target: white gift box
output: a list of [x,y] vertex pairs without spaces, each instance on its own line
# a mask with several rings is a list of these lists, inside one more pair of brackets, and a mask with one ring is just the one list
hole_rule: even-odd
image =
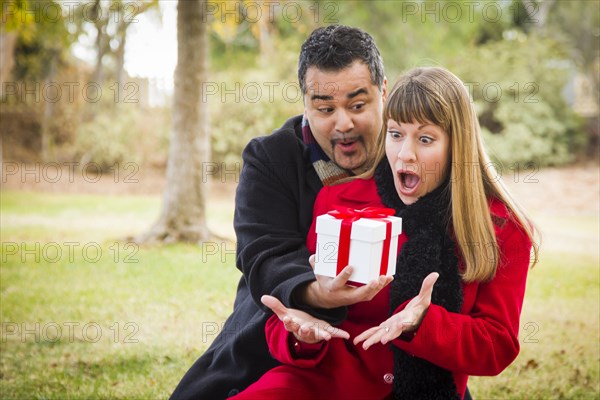
[[[392,216],[382,218],[360,218],[352,223],[349,248],[348,260],[347,264],[352,266],[354,270],[350,278],[350,282],[366,284],[382,275],[394,276],[396,268],[398,236],[401,232],[401,218]],[[339,245],[342,220],[328,214],[318,216],[316,222],[317,244],[315,259],[315,274],[333,277],[337,276],[338,270]],[[384,257],[383,253],[386,236],[386,219],[391,225],[391,236],[389,240],[389,251]],[[387,257],[387,269],[385,273],[381,273],[382,262],[385,263]],[[340,265],[339,270],[346,266]]]

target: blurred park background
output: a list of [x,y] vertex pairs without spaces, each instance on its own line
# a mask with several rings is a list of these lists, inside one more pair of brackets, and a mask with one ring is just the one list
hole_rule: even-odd
[[270,133],[289,117],[303,112],[296,72],[300,44],[315,27],[337,23],[361,27],[373,35],[382,53],[390,87],[401,72],[414,66],[441,65],[456,73],[470,89],[497,173],[532,214],[542,233],[540,264],[530,272],[521,327],[521,355],[501,376],[470,379],[471,391],[477,399],[598,399],[600,395],[600,200],[599,167],[600,2],[596,0],[368,1],[201,1],[194,12],[177,14],[178,1],[75,0],[1,0],[0,61],[0,132],[1,136],[0,247],[0,398],[166,398],[190,365],[212,341],[230,312],[240,274],[235,268],[235,236],[232,228],[233,198],[241,167],[241,151],[251,138]]

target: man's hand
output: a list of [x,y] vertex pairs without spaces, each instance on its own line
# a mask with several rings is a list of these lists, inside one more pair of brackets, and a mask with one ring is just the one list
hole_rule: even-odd
[[[316,275],[317,280],[312,282],[299,291],[299,300],[310,306],[320,308],[333,308],[350,305],[361,302],[373,299],[377,293],[392,281],[394,277],[381,275],[377,280],[370,281],[367,285],[356,287],[346,285],[351,276],[353,271],[352,266],[346,266],[339,275],[334,278]],[[309,259],[310,265],[314,270],[314,254]]]
[[294,334],[297,340],[306,343],[317,343],[323,340],[327,341],[333,338],[338,338],[349,339],[349,334],[345,331],[332,326],[326,322],[315,318],[305,312],[285,307],[277,298],[267,295],[261,296],[261,302],[272,310],[284,324],[286,330]]
[[374,344],[378,342],[385,344],[398,337],[404,332],[411,332],[416,330],[422,321],[431,303],[431,299],[433,287],[439,276],[437,271],[428,275],[423,281],[421,289],[418,295],[411,300],[401,312],[393,315],[378,326],[370,328],[359,335],[353,341],[355,345],[363,341],[364,342],[362,347],[366,350]]

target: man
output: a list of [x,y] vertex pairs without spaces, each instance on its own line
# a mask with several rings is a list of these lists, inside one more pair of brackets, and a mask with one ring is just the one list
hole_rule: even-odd
[[233,312],[208,350],[197,360],[176,388],[171,399],[224,399],[241,391],[278,364],[269,354],[264,333],[265,323],[269,316],[260,302],[261,295],[269,294],[281,300],[286,306],[304,310],[332,324],[340,323],[346,316],[346,306],[373,298],[392,279],[383,277],[358,289],[345,285],[352,271],[349,266],[336,278],[315,277],[308,260],[310,255],[304,243],[311,224],[314,199],[321,187],[366,170],[372,158],[376,140],[382,127],[382,113],[386,90],[382,59],[372,37],[359,29],[335,25],[315,30],[303,45],[299,59],[298,76],[304,99],[304,116],[293,117],[271,135],[252,140],[243,152],[244,164],[237,189],[234,222],[238,243],[236,265],[243,273],[238,286]]

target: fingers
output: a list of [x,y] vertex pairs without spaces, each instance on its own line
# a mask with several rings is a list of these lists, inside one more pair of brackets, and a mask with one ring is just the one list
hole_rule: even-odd
[[326,329],[322,328],[317,324],[305,324],[300,327],[300,333],[303,335],[313,339],[314,342],[319,342],[322,340],[331,340],[331,335]]
[[382,339],[385,333],[384,329],[379,328],[373,332],[364,342],[362,346],[364,350],[368,350],[374,344],[382,342]]
[[383,275],[378,277],[379,278],[370,282],[369,283],[369,288],[377,293],[378,292],[394,280],[392,276],[385,276]]
[[337,276],[330,281],[330,286],[331,290],[337,290],[344,289],[353,272],[353,267],[351,266],[346,266]]
[[282,321],[286,330],[295,334],[298,332],[300,327],[297,322],[296,322],[290,317],[287,316],[283,317]]
[[320,303],[323,307],[329,308],[352,305],[359,302],[372,300],[386,285],[393,281],[393,276],[381,276],[365,285],[357,287],[347,285],[354,270],[352,266],[346,266],[339,275],[333,278],[316,275],[317,279]]
[[284,316],[282,321],[286,330],[291,333],[295,336],[297,340],[307,343],[316,343],[322,340],[331,340],[331,335],[327,331],[319,329],[315,329],[311,324],[294,317]]
[[278,299],[272,296],[268,295],[263,295],[261,298],[261,302],[268,307],[278,316],[280,320],[283,320],[283,317],[287,314],[288,310]]
[[364,341],[362,346],[364,350],[368,350],[371,346],[377,343],[384,344],[396,337],[395,332],[396,330],[387,326],[387,327],[382,324],[381,326],[371,328],[366,331],[362,333],[354,339],[354,344],[357,345],[361,342]]
[[299,332],[301,336],[307,341],[318,342],[322,340],[328,341],[332,338],[331,334],[325,329],[320,327],[319,324],[306,323],[300,326]]
[[[352,266],[348,265],[332,280],[330,284],[332,290],[337,290],[345,288],[354,270]],[[393,276],[388,276],[382,275],[368,284],[362,287],[363,291],[373,291],[376,293],[379,291],[393,280]]]
[[366,350],[376,343],[380,343],[384,345],[396,338],[403,332],[403,328],[402,324],[398,324],[389,319],[377,327],[373,327],[365,331],[356,337],[353,342],[356,345],[364,341],[362,346],[364,350]]
[[334,327],[328,324],[323,321],[319,321],[319,323],[309,323],[305,324],[301,327],[301,331],[309,334],[313,334],[317,341],[324,340],[329,340],[333,338],[349,339],[350,337],[349,333],[339,328]]
[[312,269],[314,270],[315,266],[315,254],[312,254],[309,258],[309,263]]
[[302,321],[302,319],[285,316],[282,320],[287,331],[293,333],[298,340],[307,343],[315,343],[324,340],[328,341],[333,338],[349,339],[350,337],[349,333],[341,329],[332,326],[323,321]]
[[410,302],[414,302],[417,306],[417,304],[426,309],[431,304],[432,293],[434,285],[439,277],[439,273],[433,272],[428,275],[423,281],[419,294]]
[[380,327],[373,327],[363,332],[359,335],[354,338],[353,343],[357,346],[360,342],[364,341],[373,335],[379,328]]
[[261,298],[261,302],[272,310],[284,324],[285,329],[289,332],[293,333],[298,340],[308,343],[316,343],[323,340],[328,340],[335,338],[350,339],[349,333],[341,329],[332,326],[323,320],[317,319],[302,311],[285,307],[277,298],[264,294]]
[[336,327],[330,326],[325,329],[331,334],[331,336],[335,338],[348,339],[350,338],[350,334],[348,332]]
[[357,288],[354,294],[354,303],[371,300],[387,285],[393,281],[393,277],[389,276],[383,276],[383,275],[378,278],[359,288]]
[[428,275],[423,281],[420,292],[420,296],[422,294],[426,294],[428,293],[430,297],[433,290],[433,287],[439,277],[439,273],[435,272],[433,272]]

